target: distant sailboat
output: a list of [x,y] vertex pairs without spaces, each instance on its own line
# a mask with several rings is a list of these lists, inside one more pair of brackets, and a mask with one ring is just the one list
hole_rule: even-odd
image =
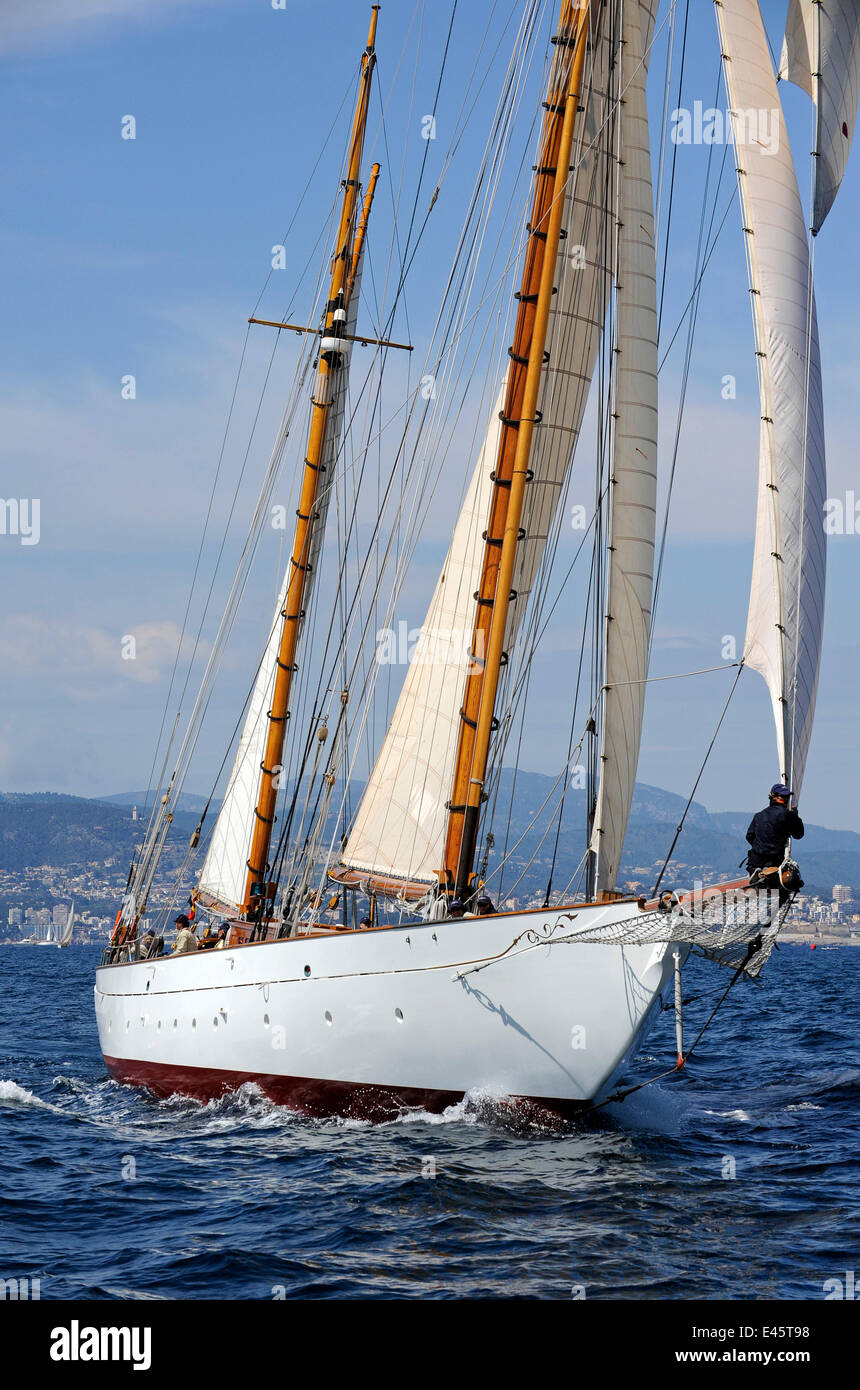
[[[416,651],[426,653],[440,634],[468,636],[456,659],[412,660],[385,724],[373,725],[378,669],[362,604],[393,554],[390,607],[401,592],[434,455],[422,436],[403,475],[392,472],[399,530],[386,548],[376,534],[362,555],[352,531],[360,500],[336,490],[361,471],[343,460],[352,344],[404,347],[356,329],[365,238],[378,165],[359,194],[378,10],[374,8],[339,199],[337,230],[317,327],[253,320],[315,336],[306,376],[315,373],[291,556],[240,720],[233,765],[193,892],[195,908],[225,924],[225,948],[143,960],[137,935],[222,654],[220,631],[171,774],[159,789],[110,944],[96,973],[96,1015],[105,1064],[117,1080],[208,1098],[253,1080],[272,1098],[318,1115],[341,1111],[378,1116],[412,1103],[437,1111],[477,1085],[563,1112],[607,1096],[674,984],[677,1066],[684,1064],[681,970],[691,949],[740,978],[759,974],[793,900],[737,882],[659,893],[665,866],[648,896],[625,896],[617,887],[641,741],[653,611],[657,472],[657,246],[645,82],[658,0],[563,0],[547,57],[537,148],[517,230],[519,269],[508,352],[485,397],[495,403],[453,490],[450,540]],[[809,240],[758,0],[723,0],[716,9],[735,141],[761,400],[757,529],[744,660],[766,679],[776,720],[778,772],[799,792],[810,742],[823,631],[825,473],[821,379]],[[578,756],[588,772],[581,876],[528,907],[496,908],[486,894],[510,855],[493,864],[495,799],[507,738],[525,706],[548,591],[561,510],[592,384],[600,397],[601,432],[588,495],[594,495],[593,546],[580,653],[590,653],[585,713],[557,679],[554,698],[572,705],[570,749],[559,751],[558,826]],[[832,204],[848,152],[832,120],[856,118],[857,14],[839,6],[841,45],[819,72],[806,72],[803,42],[821,6],[792,3],[785,66],[794,81],[816,80],[824,151],[816,219]],[[527,5],[470,218],[509,151],[521,55],[538,42]],[[743,118],[756,111],[780,113],[778,153],[744,140]],[[221,627],[229,636],[247,574],[239,569]],[[349,801],[358,750],[373,744],[367,778]],[[263,491],[251,531],[264,527],[268,497]],[[202,838],[205,811],[188,849],[187,868]],[[286,446],[288,411],[272,459]],[[460,246],[484,240],[467,225]],[[292,789],[280,784],[291,757]],[[173,901],[154,935],[170,926]],[[472,263],[455,283],[469,288]]]
[[66,923],[58,943],[60,948],[67,947],[71,944],[75,921],[75,904],[73,900],[70,906]]
[[66,921],[60,933],[53,922],[48,925],[46,936],[37,940],[35,944],[42,946],[55,946],[59,948],[70,946],[74,928],[75,912],[74,900],[69,909]]

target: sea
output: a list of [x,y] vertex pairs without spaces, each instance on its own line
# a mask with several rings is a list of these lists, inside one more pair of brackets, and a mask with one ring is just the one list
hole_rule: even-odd
[[[684,1070],[572,1124],[524,1117],[502,1098],[475,1090],[439,1117],[413,1111],[377,1126],[346,1119],[311,1120],[272,1105],[253,1086],[212,1104],[154,1097],[108,1080],[100,1057],[93,1011],[94,948],[0,947],[0,1279],[36,1281],[41,1299],[133,1300],[434,1299],[756,1300],[825,1299],[838,1287],[860,1291],[860,1048],[858,1044],[860,948],[784,944],[770,959],[761,984],[738,983]],[[648,1081],[674,1062],[674,1019],[665,1012],[624,1082]],[[728,979],[696,960],[685,969],[685,994],[695,996]],[[692,1038],[716,1002],[712,992],[687,1004],[687,1036]]]

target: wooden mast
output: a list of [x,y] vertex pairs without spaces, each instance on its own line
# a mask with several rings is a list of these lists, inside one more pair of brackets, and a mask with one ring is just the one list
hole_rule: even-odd
[[362,56],[357,104],[352,129],[349,155],[323,330],[302,485],[290,563],[291,573],[283,614],[283,625],[256,808],[243,907],[247,914],[267,895],[269,856],[277,796],[276,778],[282,760],[299,635],[309,572],[317,501],[321,488],[321,465],[332,398],[330,379],[341,363],[338,342],[345,330],[347,304],[354,281],[370,204],[366,197],[359,229],[355,228],[360,189],[359,181],[369,105],[370,86],[375,60],[375,40],[379,5],[373,5],[366,49]]
[[530,480],[529,463],[542,371],[574,131],[591,20],[591,0],[562,0],[558,34],[553,41],[572,50],[565,77],[548,91],[535,183],[529,233],[518,305],[494,483],[477,606],[470,665],[460,723],[442,877],[444,885],[461,896],[469,892],[477,843],[479,822],[500,673],[506,659],[504,640],[510,604],[516,599],[512,586],[526,487]]

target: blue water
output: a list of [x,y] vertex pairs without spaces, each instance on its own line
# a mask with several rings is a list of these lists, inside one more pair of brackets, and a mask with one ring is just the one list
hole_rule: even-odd
[[[857,1038],[860,949],[784,946],[769,962],[761,988],[739,983],[686,1073],[649,1088],[584,1123],[558,1130],[525,1126],[496,1100],[476,1094],[438,1118],[412,1113],[383,1126],[304,1119],[273,1107],[252,1088],[215,1104],[156,1100],[105,1079],[91,1007],[95,949],[0,948],[0,1278],[40,1278],[42,1298],[291,1298],[511,1296],[668,1299],[824,1298],[823,1282],[855,1270],[860,1286],[860,1058]],[[630,1079],[657,1074],[673,1060],[673,1021],[666,1013]],[[686,969],[686,991],[714,987],[714,974],[698,961]],[[712,1003],[708,999],[688,1008],[689,1037]]]

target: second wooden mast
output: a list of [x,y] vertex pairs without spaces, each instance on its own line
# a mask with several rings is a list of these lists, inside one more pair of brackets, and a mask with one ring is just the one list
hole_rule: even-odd
[[545,352],[575,126],[591,24],[591,0],[562,0],[558,34],[553,42],[569,51],[570,60],[549,89],[536,174],[531,218],[518,307],[494,483],[474,629],[470,670],[463,703],[442,873],[442,885],[462,897],[470,893],[473,870],[500,676],[506,658],[505,641],[519,541],[523,538],[522,519]]
[[357,104],[353,124],[320,351],[307,449],[293,545],[276,672],[256,808],[243,907],[248,914],[268,898],[269,858],[278,790],[277,776],[281,769],[299,635],[308,585],[317,502],[323,485],[322,462],[332,401],[332,377],[340,366],[343,347],[339,340],[345,331],[347,308],[363,239],[365,218],[357,225],[360,191],[360,174],[369,107],[370,88],[375,59],[375,40],[379,5],[373,5],[366,49],[362,56]]

